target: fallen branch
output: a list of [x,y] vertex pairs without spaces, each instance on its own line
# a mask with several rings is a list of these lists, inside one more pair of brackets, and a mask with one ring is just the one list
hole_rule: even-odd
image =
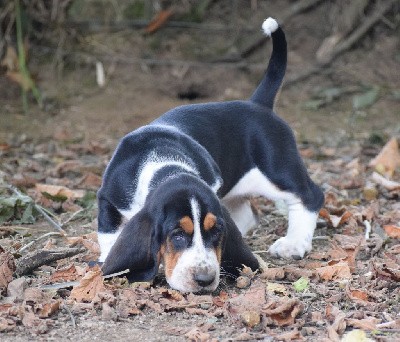
[[336,45],[329,56],[327,56],[324,62],[316,63],[312,66],[304,71],[292,77],[285,81],[284,86],[288,86],[292,85],[309,77],[325,68],[332,63],[335,58],[342,53],[348,50],[369,31],[372,27],[374,25],[391,9],[394,3],[394,0],[390,0],[381,6],[377,6],[376,10],[370,17],[366,18],[360,26],[351,34],[344,40]]
[[76,328],[76,322],[74,317],[71,311],[68,307],[67,304],[62,304],[61,309],[66,311],[70,317],[73,328]]
[[41,236],[30,242],[21,248],[19,249],[19,253],[20,253],[31,246],[38,241],[49,236],[60,235],[62,234],[58,232],[50,232]]
[[56,250],[39,250],[29,254],[19,259],[16,264],[16,271],[15,273],[19,276],[25,275],[30,273],[34,270],[41,266],[45,265],[58,260],[74,256],[81,253],[83,253],[87,250],[84,248],[61,248]]

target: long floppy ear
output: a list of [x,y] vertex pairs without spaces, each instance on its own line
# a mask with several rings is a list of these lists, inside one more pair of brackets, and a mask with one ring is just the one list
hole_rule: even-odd
[[239,275],[239,270],[245,265],[249,267],[254,271],[259,268],[259,263],[258,261],[248,246],[246,245],[238,228],[232,219],[227,209],[221,204],[224,218],[226,226],[226,230],[224,240],[221,266],[225,272],[235,276]]
[[106,275],[129,269],[130,271],[127,275],[128,280],[131,282],[152,280],[157,274],[159,266],[158,253],[160,247],[156,245],[155,232],[155,224],[147,213],[141,211],[134,216],[125,226],[109,253],[102,267],[103,274]]

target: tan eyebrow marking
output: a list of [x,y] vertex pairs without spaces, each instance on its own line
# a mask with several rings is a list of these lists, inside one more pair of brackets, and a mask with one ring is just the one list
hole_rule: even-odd
[[194,225],[192,219],[188,216],[184,216],[184,217],[180,219],[179,224],[180,222],[180,227],[188,234],[193,234],[194,230]]
[[215,226],[216,222],[216,217],[215,215],[211,213],[207,213],[204,220],[204,230],[207,231],[213,227]]

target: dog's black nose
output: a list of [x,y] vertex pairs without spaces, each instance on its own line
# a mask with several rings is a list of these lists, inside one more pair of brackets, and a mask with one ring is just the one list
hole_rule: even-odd
[[213,283],[215,279],[215,275],[213,274],[207,274],[199,273],[194,275],[194,279],[197,283],[199,285],[202,287],[205,287]]

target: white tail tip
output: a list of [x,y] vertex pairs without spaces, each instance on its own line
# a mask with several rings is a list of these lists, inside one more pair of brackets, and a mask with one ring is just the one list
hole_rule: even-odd
[[279,26],[276,20],[270,17],[266,19],[265,20],[262,25],[262,29],[263,29],[265,35],[269,36],[278,29]]

